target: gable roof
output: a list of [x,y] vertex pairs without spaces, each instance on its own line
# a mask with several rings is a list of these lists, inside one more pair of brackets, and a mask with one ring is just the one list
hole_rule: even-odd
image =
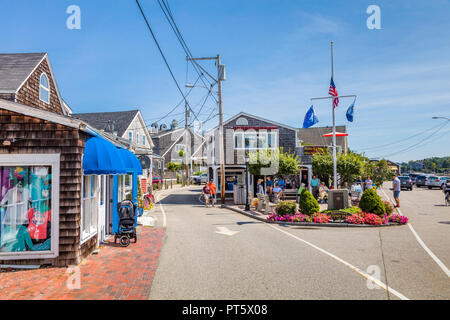
[[275,126],[287,128],[287,129],[296,131],[298,129],[291,126],[279,123],[272,120],[267,119],[257,116],[244,112],[240,112],[240,113],[225,121],[224,124],[225,125],[234,120],[242,116],[244,116],[252,118],[269,123],[274,124]]
[[46,53],[12,53],[8,54],[0,54],[0,92],[13,93],[17,91],[40,63],[46,56]]
[[127,130],[134,119],[139,112],[139,110],[131,110],[129,111],[110,112],[88,113],[78,113],[72,114],[73,117],[84,121],[88,123],[92,126],[100,130],[110,131],[110,128],[108,128],[108,124],[114,122],[114,129],[119,137],[122,137],[126,130]]

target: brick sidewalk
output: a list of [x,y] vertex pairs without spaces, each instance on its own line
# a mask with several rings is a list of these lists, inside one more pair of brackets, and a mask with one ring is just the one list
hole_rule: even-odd
[[147,299],[150,291],[150,287],[156,270],[165,232],[164,229],[158,229],[138,226],[137,230],[138,234],[138,242],[134,245],[133,240],[129,247],[125,248],[115,245],[113,239],[102,245],[98,254],[91,255],[78,266],[80,271],[80,289],[69,290],[67,283],[72,283],[69,278],[74,279],[76,275],[67,268],[48,268],[32,270],[0,273],[0,300],[29,300],[34,299],[41,300],[70,300],[127,299],[140,300]]

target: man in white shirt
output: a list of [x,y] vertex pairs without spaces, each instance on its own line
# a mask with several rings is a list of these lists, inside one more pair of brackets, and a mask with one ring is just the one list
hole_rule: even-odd
[[400,207],[399,195],[401,190],[401,183],[399,178],[394,174],[393,177],[393,186],[394,198],[396,202],[396,206],[394,207]]
[[273,189],[273,193],[275,196],[275,203],[278,203],[280,201],[282,194],[282,190],[279,185],[278,183],[277,183],[275,188]]

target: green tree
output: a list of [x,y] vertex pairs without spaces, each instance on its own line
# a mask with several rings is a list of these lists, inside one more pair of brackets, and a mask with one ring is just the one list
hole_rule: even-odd
[[283,148],[280,148],[279,157],[279,174],[284,175],[290,175],[299,174],[300,170],[300,160],[298,156],[294,153],[286,152],[283,151]]
[[177,171],[182,170],[182,165],[181,163],[169,162],[166,167],[169,171],[173,172]]
[[299,207],[300,212],[307,215],[311,215],[320,211],[320,207],[317,201],[309,191],[305,188],[302,192],[300,196]]
[[390,180],[392,177],[392,171],[388,164],[387,164],[386,160],[383,159],[381,160],[373,163],[371,175],[373,181],[377,186],[381,186],[384,182]]
[[315,175],[329,188],[330,186],[329,177],[334,174],[333,173],[333,159],[331,154],[327,152],[322,152],[315,154],[312,161],[312,168]]
[[346,182],[349,184],[355,181],[362,172],[363,162],[356,154],[352,153],[348,153],[346,154],[340,154],[337,160],[337,170],[341,178],[341,183]]

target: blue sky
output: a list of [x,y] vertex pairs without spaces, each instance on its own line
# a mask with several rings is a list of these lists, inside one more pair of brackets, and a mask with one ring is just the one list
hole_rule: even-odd
[[[335,83],[340,94],[357,94],[354,123],[347,123],[344,114],[351,100],[342,100],[336,114],[337,124],[348,124],[350,149],[365,151],[369,157],[385,156],[397,162],[434,156],[448,156],[450,148],[450,124],[408,152],[398,152],[423,140],[435,130],[427,130],[439,124],[432,116],[450,116],[450,43],[448,33],[450,29],[450,2],[446,0],[414,1],[399,0],[393,1],[257,0],[230,0],[224,1],[202,0],[189,1],[171,0],[169,4],[184,38],[195,56],[213,56],[220,53],[227,68],[227,79],[223,85],[225,118],[244,111],[300,128],[304,116],[311,103],[309,98],[327,95],[330,76],[330,40],[335,41]],[[175,106],[182,98],[173,82],[133,0],[106,1],[70,0],[31,0],[3,1],[0,15],[1,37],[0,52],[48,52],[63,97],[76,112],[116,111],[139,108],[149,124]],[[184,53],[161,12],[156,0],[140,0],[152,27],[181,86],[196,81],[195,73],[186,63]],[[67,30],[66,25],[66,8],[73,3],[81,8],[81,30]],[[381,30],[368,30],[366,8],[373,3],[381,8]],[[331,125],[331,108],[329,102],[316,102],[315,107],[320,125]],[[192,91],[190,103],[196,111],[206,90],[199,88]],[[183,119],[182,104],[166,122]],[[210,98],[204,108],[203,120],[213,111],[214,104]],[[204,67],[214,73],[214,64],[205,62]],[[401,143],[386,145],[412,136],[424,132]],[[205,126],[218,123],[217,117]]]

